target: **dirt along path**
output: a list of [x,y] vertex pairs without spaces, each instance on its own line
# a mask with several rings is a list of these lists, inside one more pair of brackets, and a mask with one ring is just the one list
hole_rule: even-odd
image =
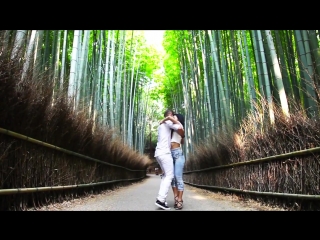
[[160,175],[148,174],[146,178],[140,181],[114,190],[106,191],[100,194],[87,196],[80,199],[76,199],[57,204],[49,205],[35,211],[282,211],[284,210],[261,205],[261,204],[254,201],[243,201],[234,196],[227,196],[223,194],[217,193],[202,189],[196,188],[186,184],[183,198],[184,200],[183,210],[175,210],[173,207],[174,204],[172,190],[169,191],[167,200],[170,210],[163,210],[157,207],[155,203],[161,180]]

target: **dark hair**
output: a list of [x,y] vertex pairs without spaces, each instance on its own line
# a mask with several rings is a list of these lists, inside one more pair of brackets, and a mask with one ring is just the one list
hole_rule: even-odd
[[[182,125],[184,129],[184,116],[183,115],[178,113],[174,113],[175,117],[176,115],[178,120]],[[171,133],[171,137],[172,139],[172,135],[174,130],[172,128]]]
[[173,115],[174,113],[174,111],[170,109],[167,109],[164,113],[164,117],[167,117],[170,111]]
[[174,114],[177,116],[178,120],[183,126],[184,128],[184,116],[182,114],[176,113],[178,114]]

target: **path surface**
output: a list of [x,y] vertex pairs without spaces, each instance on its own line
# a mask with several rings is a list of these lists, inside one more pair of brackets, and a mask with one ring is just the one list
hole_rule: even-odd
[[38,211],[267,211],[282,210],[263,206],[253,201],[249,201],[245,202],[241,201],[236,197],[227,196],[209,191],[193,187],[185,184],[184,201],[183,210],[175,210],[173,207],[174,202],[171,188],[170,188],[167,200],[170,210],[163,210],[157,207],[155,203],[161,180],[159,175],[148,174],[146,178],[140,181],[124,187],[121,187],[115,190],[111,190],[98,195],[95,195],[58,204],[51,205],[37,210]]

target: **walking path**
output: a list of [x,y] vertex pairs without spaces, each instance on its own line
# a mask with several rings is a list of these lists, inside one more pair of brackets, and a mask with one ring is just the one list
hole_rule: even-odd
[[163,210],[157,207],[155,203],[161,180],[160,175],[148,174],[146,178],[141,181],[111,191],[107,191],[98,195],[94,195],[80,199],[77,199],[59,204],[50,205],[37,211],[178,211],[259,211],[266,211],[281,210],[263,206],[253,201],[242,202],[235,196],[225,196],[225,195],[193,187],[186,184],[183,198],[184,200],[183,210],[175,210],[173,207],[174,202],[171,188],[170,188],[167,200],[170,210]]

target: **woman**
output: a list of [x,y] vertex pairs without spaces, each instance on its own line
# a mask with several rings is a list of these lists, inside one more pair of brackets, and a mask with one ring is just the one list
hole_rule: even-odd
[[[184,138],[181,137],[176,131],[172,130],[171,141],[171,153],[173,158],[174,168],[174,177],[171,183],[172,188],[175,202],[174,207],[177,210],[181,210],[183,207],[183,200],[182,198],[184,189],[183,174],[183,170],[185,162],[185,159],[181,146],[184,142]],[[178,120],[182,127],[184,128],[184,119],[183,115],[179,114],[174,114],[174,116],[173,117],[169,116],[163,120],[161,121],[170,120]]]

